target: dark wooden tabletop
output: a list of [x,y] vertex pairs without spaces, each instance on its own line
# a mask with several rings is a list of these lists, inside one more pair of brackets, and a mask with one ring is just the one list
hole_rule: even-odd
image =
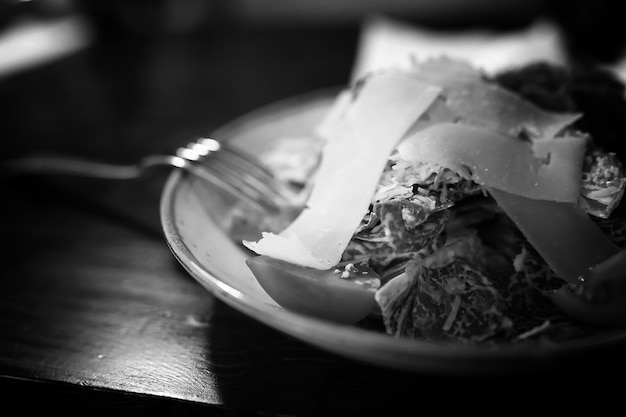
[[[288,337],[223,304],[194,281],[179,265],[164,242],[158,212],[159,199],[167,171],[138,181],[118,182],[63,178],[3,178],[1,186],[2,252],[0,299],[0,405],[6,410],[59,412],[80,415],[102,412],[126,415],[361,415],[374,411],[381,415],[399,415],[398,410],[414,410],[435,405],[442,411],[460,405],[488,404],[496,398],[533,407],[558,392],[587,393],[590,386],[603,386],[609,377],[625,374],[622,345],[570,361],[566,367],[547,363],[544,371],[493,376],[450,376],[389,370],[339,357]],[[15,156],[35,151],[70,153],[128,163],[147,153],[170,151],[197,134],[210,132],[237,116],[283,98],[347,82],[358,38],[358,26],[271,30],[218,30],[197,36],[104,37],[82,51],[49,64],[0,79],[0,100],[2,157]],[[576,401],[598,400],[581,395]]]

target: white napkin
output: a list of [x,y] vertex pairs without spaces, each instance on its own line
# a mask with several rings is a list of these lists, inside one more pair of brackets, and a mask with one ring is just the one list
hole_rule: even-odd
[[564,40],[556,27],[548,22],[539,20],[524,29],[503,33],[487,29],[476,29],[460,31],[444,31],[427,29],[383,16],[378,15],[368,18],[363,24],[356,57],[351,76],[351,81],[371,70],[392,66],[405,66],[415,59],[420,61],[428,58],[445,56],[466,60],[487,73],[491,73],[541,60],[561,64],[566,62]]

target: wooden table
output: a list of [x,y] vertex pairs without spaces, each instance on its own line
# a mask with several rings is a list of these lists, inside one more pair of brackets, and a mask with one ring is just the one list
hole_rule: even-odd
[[[0,405],[6,410],[61,412],[80,415],[102,412],[129,415],[364,415],[367,411],[389,416],[406,407],[417,412],[433,405],[444,411],[475,404],[484,407],[496,398],[532,408],[540,401],[555,397],[555,392],[588,393],[591,386],[604,386],[608,375],[625,375],[624,345],[582,358],[573,358],[576,366],[548,363],[543,371],[494,377],[435,375],[388,370],[338,357],[288,337],[224,305],[193,280],[176,262],[163,239],[158,214],[159,198],[167,171],[142,180],[118,183],[80,179],[23,178],[3,179],[0,199],[3,243],[0,300]],[[347,82],[359,33],[357,26],[283,31],[218,31],[200,36],[185,36],[108,39],[68,58],[0,80],[2,157],[13,156],[33,151],[64,152],[128,163],[150,152],[168,152],[197,134],[210,132],[233,118],[279,99]]]

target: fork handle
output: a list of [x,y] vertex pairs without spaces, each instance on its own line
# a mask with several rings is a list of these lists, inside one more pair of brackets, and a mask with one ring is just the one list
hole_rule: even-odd
[[120,179],[120,180],[137,178],[142,175],[142,169],[135,165],[110,164],[69,157],[58,157],[35,156],[31,157],[23,157],[6,160],[0,163],[0,171],[3,176],[30,175],[36,174],[41,175],[65,175],[107,179]]

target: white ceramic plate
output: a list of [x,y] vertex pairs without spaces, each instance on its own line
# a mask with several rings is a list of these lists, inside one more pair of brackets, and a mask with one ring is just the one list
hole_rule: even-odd
[[[244,261],[248,255],[220,226],[220,220],[232,204],[206,185],[175,170],[169,178],[162,193],[161,208],[162,224],[168,245],[175,256],[191,275],[209,291],[230,306],[272,327],[314,346],[350,358],[385,367],[411,371],[463,374],[494,372],[511,372],[542,367],[554,360],[575,359],[590,349],[598,348],[626,340],[626,330],[609,330],[591,337],[556,345],[540,346],[503,346],[498,348],[475,346],[457,346],[420,341],[396,339],[384,334],[354,326],[337,324],[291,312],[280,307],[263,290],[247,267]],[[310,132],[334,98],[334,93],[326,91],[285,100],[241,117],[215,132],[214,137],[232,142],[249,152],[259,152],[273,140],[287,136],[296,136]]]

